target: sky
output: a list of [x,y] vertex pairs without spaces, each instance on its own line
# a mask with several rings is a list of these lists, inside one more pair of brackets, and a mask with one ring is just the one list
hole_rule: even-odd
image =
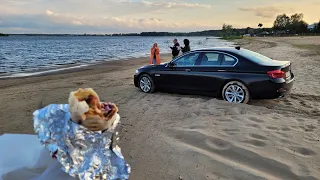
[[185,32],[216,29],[221,29],[223,23],[230,24],[235,28],[256,27],[260,22],[266,27],[271,27],[277,15],[285,13],[289,15],[296,13],[303,13],[305,21],[309,24],[320,21],[320,0],[157,0],[56,0],[0,0],[0,32],[5,33],[73,33],[77,34],[88,33],[104,34],[109,33],[131,33],[151,31]]

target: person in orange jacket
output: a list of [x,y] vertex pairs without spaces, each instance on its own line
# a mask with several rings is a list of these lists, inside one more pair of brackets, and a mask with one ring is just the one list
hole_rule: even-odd
[[151,49],[151,53],[150,57],[149,64],[159,64],[161,63],[160,58],[160,50],[157,43],[154,43],[153,47]]

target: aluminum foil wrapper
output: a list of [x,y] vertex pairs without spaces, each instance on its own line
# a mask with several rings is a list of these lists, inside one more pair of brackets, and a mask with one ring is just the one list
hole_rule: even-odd
[[70,114],[68,110],[69,106],[68,104],[52,104],[34,112],[34,130],[38,135],[41,144],[48,148],[50,152],[56,156],[58,161],[62,164],[62,170],[69,174],[71,176],[83,180],[99,179],[114,180],[120,179],[121,180],[125,180],[129,178],[130,168],[122,155],[121,150],[115,141],[118,141],[116,130],[98,131],[91,131],[84,127],[75,123],[70,120]]

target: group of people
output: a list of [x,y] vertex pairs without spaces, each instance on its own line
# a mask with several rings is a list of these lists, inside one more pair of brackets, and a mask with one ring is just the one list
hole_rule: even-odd
[[[180,51],[183,53],[190,51],[190,41],[188,39],[184,39],[183,44],[184,42],[184,47],[181,47],[177,39],[174,39],[173,42],[174,45],[172,46],[168,46],[172,51],[172,55],[173,59],[177,57],[179,55]],[[151,47],[151,52],[150,57],[149,64],[159,64],[161,63],[160,56],[160,48],[159,48],[157,43],[154,43],[152,49]]]

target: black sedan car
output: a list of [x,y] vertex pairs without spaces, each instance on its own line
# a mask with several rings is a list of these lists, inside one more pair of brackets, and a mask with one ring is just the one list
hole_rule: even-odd
[[237,103],[247,103],[251,98],[258,99],[273,99],[285,96],[289,93],[293,85],[294,76],[291,70],[291,65],[290,61],[280,61],[272,59],[252,51],[238,47],[226,47],[222,48],[218,48],[204,49],[191,51],[174,59],[170,62],[159,65],[150,65],[142,67],[136,70],[134,77],[134,85],[146,93],[151,93],[158,89],[167,89],[191,92],[197,92],[199,91],[217,96],[222,96],[225,101]]

